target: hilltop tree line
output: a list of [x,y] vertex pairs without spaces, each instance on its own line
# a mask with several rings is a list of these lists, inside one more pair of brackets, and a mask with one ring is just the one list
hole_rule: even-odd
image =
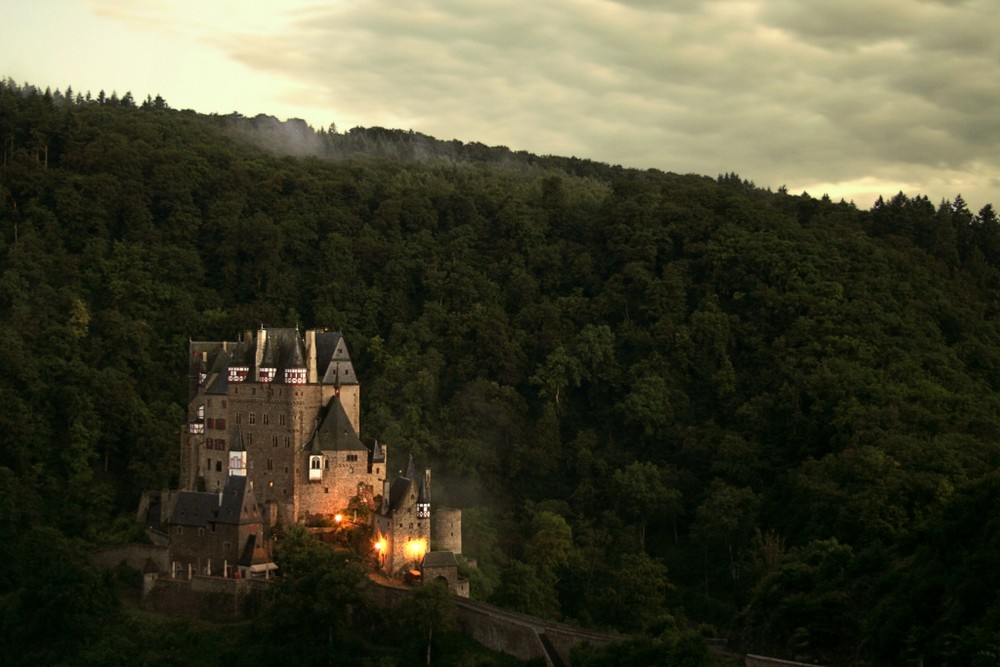
[[[362,436],[388,442],[394,468],[409,454],[434,468],[436,502],[462,507],[474,596],[528,613],[637,634],[672,651],[694,620],[750,652],[842,664],[993,664],[1000,649],[1000,532],[1000,399],[1000,224],[991,205],[972,213],[960,196],[938,203],[901,193],[864,210],[850,203],[762,189],[732,173],[715,178],[633,170],[570,158],[544,157],[377,128],[315,131],[302,124],[173,110],[161,97],[144,103],[42,91],[8,81],[0,89],[0,376],[1,559],[16,562],[41,526],[91,546],[125,538],[140,490],[175,484],[189,339],[225,339],[256,325],[324,327],[345,332],[363,386]],[[0,596],[23,590],[11,570],[0,570]],[[294,135],[280,156],[265,148]]]

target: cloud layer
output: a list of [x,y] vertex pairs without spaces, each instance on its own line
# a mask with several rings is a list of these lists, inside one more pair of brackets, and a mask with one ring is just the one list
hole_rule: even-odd
[[[537,3],[513,3],[490,0],[348,0],[301,5],[265,21],[202,22],[200,39],[247,68],[282,84],[270,94],[313,124],[380,125],[416,130],[442,138],[500,144],[537,153],[572,155],[631,166],[708,174],[735,171],[761,185],[853,199],[866,208],[876,196],[901,190],[938,199],[962,194],[973,206],[993,201],[998,185],[1000,42],[993,33],[1000,22],[1000,4],[993,0],[821,0],[734,0],[655,2],[651,0],[549,0]],[[152,16],[159,3],[133,2],[130,21]],[[240,4],[233,10],[253,13],[253,5]],[[196,21],[193,2],[185,20]]]

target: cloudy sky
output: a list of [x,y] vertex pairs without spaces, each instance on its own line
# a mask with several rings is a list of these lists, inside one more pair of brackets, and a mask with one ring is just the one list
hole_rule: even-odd
[[1000,1],[985,0],[506,0],[0,0],[0,76],[53,88],[163,96],[172,107],[211,112],[303,118],[315,127],[385,126],[537,153],[582,157],[625,166],[710,175],[734,171],[762,186],[848,199],[867,209],[879,194],[925,194],[935,202],[961,194],[974,211],[989,202],[1000,206]]

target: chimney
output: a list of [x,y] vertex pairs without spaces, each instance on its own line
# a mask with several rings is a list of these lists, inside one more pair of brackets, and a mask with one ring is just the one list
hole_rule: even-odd
[[306,382],[310,384],[315,384],[319,382],[317,364],[316,333],[316,329],[310,329],[305,332],[305,347],[307,376]]

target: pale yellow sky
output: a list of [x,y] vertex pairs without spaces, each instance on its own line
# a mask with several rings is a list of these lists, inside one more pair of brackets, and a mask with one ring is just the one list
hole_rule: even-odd
[[995,111],[1000,101],[1000,48],[993,32],[1000,23],[1000,4],[992,0],[818,0],[806,4],[795,0],[549,0],[545,3],[490,0],[350,0],[289,2],[162,0],[0,0],[4,23],[0,45],[0,76],[53,88],[163,96],[171,106],[204,112],[303,118],[315,127],[387,126],[544,154],[582,157],[626,166],[714,176],[732,170],[764,187],[850,199],[867,209],[879,195],[925,194],[935,202],[961,194],[974,210],[997,199],[1000,128]]

